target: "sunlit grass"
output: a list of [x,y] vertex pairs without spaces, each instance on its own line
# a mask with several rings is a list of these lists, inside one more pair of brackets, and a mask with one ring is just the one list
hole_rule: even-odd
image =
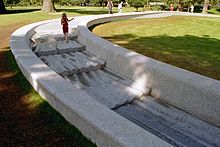
[[120,21],[108,23],[98,26],[93,29],[93,32],[102,37],[131,50],[156,59],[173,65],[179,67],[211,77],[220,80],[220,22],[220,18],[189,17],[177,16],[173,17],[163,18],[148,19],[130,20]]
[[[65,12],[70,17],[78,16],[83,15],[89,15],[106,14],[108,13],[108,9],[105,7],[88,7],[90,6],[84,7],[77,6],[67,7],[61,7],[58,5],[57,7],[56,5],[57,12],[53,13],[44,13],[40,11],[41,7],[14,7],[13,9],[9,8],[6,9],[12,14],[0,15],[0,27],[2,27],[8,24],[19,23],[25,22],[29,22],[29,23],[38,21],[52,19],[56,19],[60,18],[62,13]],[[124,9],[123,7],[123,12],[131,12],[135,11],[135,9],[131,7],[125,7]],[[117,9],[115,6],[113,9],[114,14],[115,13],[117,13]]]
[[31,89],[30,92],[25,95],[23,99],[23,103],[26,104],[29,109],[34,110],[38,108],[44,103],[46,102],[40,97],[40,95],[33,89]]

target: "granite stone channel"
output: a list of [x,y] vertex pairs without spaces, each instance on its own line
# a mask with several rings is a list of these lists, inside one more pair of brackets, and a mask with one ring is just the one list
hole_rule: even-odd
[[74,87],[86,92],[93,98],[100,103],[134,123],[142,128],[175,146],[220,146],[220,128],[205,122],[179,109],[153,97],[147,92],[140,91],[131,86],[132,85],[132,81],[105,67],[106,61],[86,51],[86,47],[77,42],[77,36],[73,34],[67,43],[63,39],[62,35],[48,35],[35,33],[32,38],[34,44],[32,47],[33,52],[47,65],[58,74],[71,83]]

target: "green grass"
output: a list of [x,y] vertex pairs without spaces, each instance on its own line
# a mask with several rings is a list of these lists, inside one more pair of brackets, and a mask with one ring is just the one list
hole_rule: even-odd
[[209,10],[208,9],[208,13],[213,14],[220,15],[220,7],[218,8],[213,8]]
[[101,8],[93,7],[86,8],[82,7],[73,7],[69,8],[67,7],[63,7],[57,8],[57,12],[55,13],[42,13],[39,7],[26,7],[28,8],[21,7],[17,7],[12,9],[8,8],[8,13],[10,13],[11,14],[0,15],[0,26],[3,26],[7,24],[13,24],[25,22],[32,22],[50,19],[56,19],[61,18],[61,14],[64,12],[66,12],[68,16],[68,17],[72,17],[82,15],[89,14],[87,15],[107,13],[107,10],[105,10]]
[[139,53],[173,65],[179,67],[204,75],[210,77],[220,80],[220,22],[220,18],[189,17],[177,16],[165,18],[148,19],[130,20],[120,21],[108,23],[98,26],[93,29],[93,32],[102,37],[131,50]]
[[[71,7],[62,7],[58,6],[56,7],[57,11],[56,13],[45,13],[41,12],[41,7],[14,7],[13,9],[9,8],[7,8],[9,14],[1,15],[0,16],[0,27],[5,26],[3,25],[9,24],[25,22],[32,22],[50,19],[54,19],[61,18],[61,14],[64,12],[66,12],[69,18],[70,17],[71,17],[83,15],[91,15],[104,14],[108,14],[108,9],[105,7],[81,7],[77,6]],[[127,7],[123,9],[123,12],[131,12],[135,11],[135,9],[130,7]],[[117,7],[113,8],[114,13],[117,13]]]

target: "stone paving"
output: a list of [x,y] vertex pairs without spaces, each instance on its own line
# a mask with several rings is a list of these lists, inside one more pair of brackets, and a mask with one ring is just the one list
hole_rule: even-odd
[[112,109],[116,107],[125,103],[128,103],[134,100],[134,99],[143,95],[144,94],[124,84],[125,83],[129,83],[129,79],[124,79],[108,71],[103,69],[105,66],[105,61],[85,51],[85,47],[81,46],[75,39],[72,39],[76,37],[71,37],[67,44],[62,37],[56,37],[58,36],[53,37],[46,35],[44,38],[40,35],[35,34],[32,39],[35,43],[33,49],[35,53],[42,61],[59,74],[67,80],[71,82],[75,87],[85,91],[95,99],[104,105]]
[[149,96],[144,96],[139,99],[137,99],[132,103],[117,109],[115,111],[136,124],[158,136],[171,144],[175,146],[199,146],[197,147],[204,146],[216,146],[216,147],[220,145],[220,129],[207,123],[180,110],[168,104],[158,100],[153,97]]
[[[34,52],[41,60],[65,79],[71,83],[74,87],[86,92],[97,101],[133,122],[139,126],[175,146],[220,146],[220,129],[212,125],[190,115],[178,109],[151,96],[137,90],[130,86],[132,81],[121,76],[105,67],[106,62],[102,59],[86,51],[86,47],[77,42],[75,34],[72,34],[68,43],[64,42],[62,35],[54,35],[42,34],[42,32],[36,32],[32,39],[35,45],[32,48]],[[165,17],[172,15],[164,13],[165,14],[156,14],[151,16],[147,15],[138,18]],[[81,21],[77,20],[74,23],[76,25]],[[41,28],[40,31],[45,30]]]

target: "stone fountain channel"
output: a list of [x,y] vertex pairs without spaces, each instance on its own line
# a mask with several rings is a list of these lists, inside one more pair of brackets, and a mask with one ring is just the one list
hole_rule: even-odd
[[106,62],[105,61],[86,51],[86,47],[77,42],[77,36],[71,33],[70,39],[67,44],[64,40],[62,35],[52,35],[37,33],[35,33],[32,38],[34,45],[32,48],[33,52],[47,65],[65,79],[71,83],[74,87],[86,92],[87,93],[96,100],[105,106],[136,124],[146,130],[175,146],[220,146],[220,129],[193,116],[153,97],[149,95],[150,89],[143,91],[137,90],[132,85],[132,81],[105,67]]

